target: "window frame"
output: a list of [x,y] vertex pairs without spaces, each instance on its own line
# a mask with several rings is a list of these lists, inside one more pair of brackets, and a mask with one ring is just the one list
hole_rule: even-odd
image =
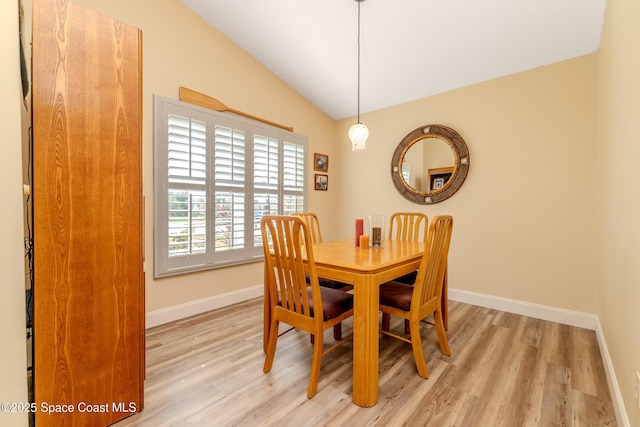
[[[277,208],[275,213],[272,204],[268,204],[268,214],[288,214],[298,211],[306,211],[307,201],[307,173],[308,141],[306,136],[294,133],[250,119],[227,113],[219,112],[155,94],[153,98],[154,134],[154,277],[157,278],[261,261],[263,256],[259,226],[255,225],[261,215],[254,204],[256,195],[268,194],[277,196]],[[233,188],[216,182],[215,158],[216,144],[216,127],[221,127],[244,133],[244,186],[233,186],[237,194],[244,194],[243,248],[226,250],[216,249],[216,204],[218,192]],[[185,117],[192,121],[205,122],[205,152],[206,162],[204,184],[169,182],[169,115]],[[188,193],[204,190],[206,210],[204,214],[206,227],[204,253],[189,254],[181,256],[169,256],[169,193],[171,189],[184,190]],[[256,154],[255,138],[262,138],[277,143],[277,186],[265,189],[256,184],[254,178]],[[293,171],[295,184],[291,187],[286,187],[284,162],[295,157]],[[285,205],[286,200],[294,200],[294,206]],[[188,215],[192,215],[192,207],[189,203]],[[189,228],[188,235],[193,236],[193,228]],[[188,146],[192,142],[190,135]],[[190,164],[191,156],[186,162]]]

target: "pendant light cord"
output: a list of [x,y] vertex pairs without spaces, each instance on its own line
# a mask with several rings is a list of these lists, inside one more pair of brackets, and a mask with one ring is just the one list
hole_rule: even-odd
[[357,29],[358,33],[357,40],[357,95],[357,123],[360,123],[360,20],[361,22],[360,15],[361,14],[360,10],[361,2],[364,0],[356,0],[358,3],[358,25]]
[[366,125],[362,124],[360,121],[360,105],[361,83],[361,7],[360,3],[365,0],[354,0],[358,3],[357,28],[357,122],[350,127],[348,134],[352,144],[352,151],[362,151],[366,150],[366,141],[369,135],[369,130]]

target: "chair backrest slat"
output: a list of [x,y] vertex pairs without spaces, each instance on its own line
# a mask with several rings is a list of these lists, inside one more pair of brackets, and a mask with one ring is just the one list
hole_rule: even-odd
[[305,223],[309,232],[311,239],[311,243],[320,243],[323,241],[322,238],[319,221],[317,215],[313,212],[297,212],[292,214],[302,219]]
[[389,238],[393,240],[410,241],[426,241],[428,225],[428,219],[427,215],[420,212],[396,212],[390,216],[389,234]]
[[[283,308],[303,316],[311,317],[309,297],[305,275],[305,270],[309,271],[312,289],[319,286],[310,242],[311,238],[305,222],[300,218],[292,216],[264,216],[261,221],[261,229],[266,268],[270,278],[268,285],[271,301],[276,302]],[[322,303],[313,305],[318,308],[314,314],[322,319]],[[319,298],[319,290],[313,292],[312,298]],[[307,261],[305,266],[305,256]]]
[[452,232],[453,221],[453,217],[448,215],[444,215],[434,217],[429,227],[424,253],[416,280],[412,302],[421,305],[441,295],[444,276],[447,268],[448,256]]

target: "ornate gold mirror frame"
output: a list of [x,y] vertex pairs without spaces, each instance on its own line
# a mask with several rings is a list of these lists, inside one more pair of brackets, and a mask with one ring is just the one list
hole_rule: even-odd
[[[391,175],[395,186],[402,196],[415,203],[422,204],[432,204],[440,202],[452,196],[460,187],[466,178],[470,163],[469,150],[464,140],[455,130],[442,125],[432,124],[417,128],[405,136],[395,150],[391,163]],[[411,148],[417,143],[428,138],[436,138],[444,142],[450,147],[453,154],[453,165],[440,165],[436,168],[430,168],[428,189],[424,191],[411,185],[406,179],[406,168],[403,176],[403,166],[407,152]],[[431,173],[438,170],[446,171],[452,174],[444,182],[440,181],[437,186],[431,187]]]

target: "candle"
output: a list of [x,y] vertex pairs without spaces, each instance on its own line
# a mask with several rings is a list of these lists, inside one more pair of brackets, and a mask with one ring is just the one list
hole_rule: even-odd
[[363,230],[364,226],[363,219],[356,219],[355,224],[355,245],[358,246],[360,245],[360,238],[363,234]]
[[369,247],[369,236],[365,235],[361,235],[359,238],[359,243],[361,248],[364,249],[368,249]]

